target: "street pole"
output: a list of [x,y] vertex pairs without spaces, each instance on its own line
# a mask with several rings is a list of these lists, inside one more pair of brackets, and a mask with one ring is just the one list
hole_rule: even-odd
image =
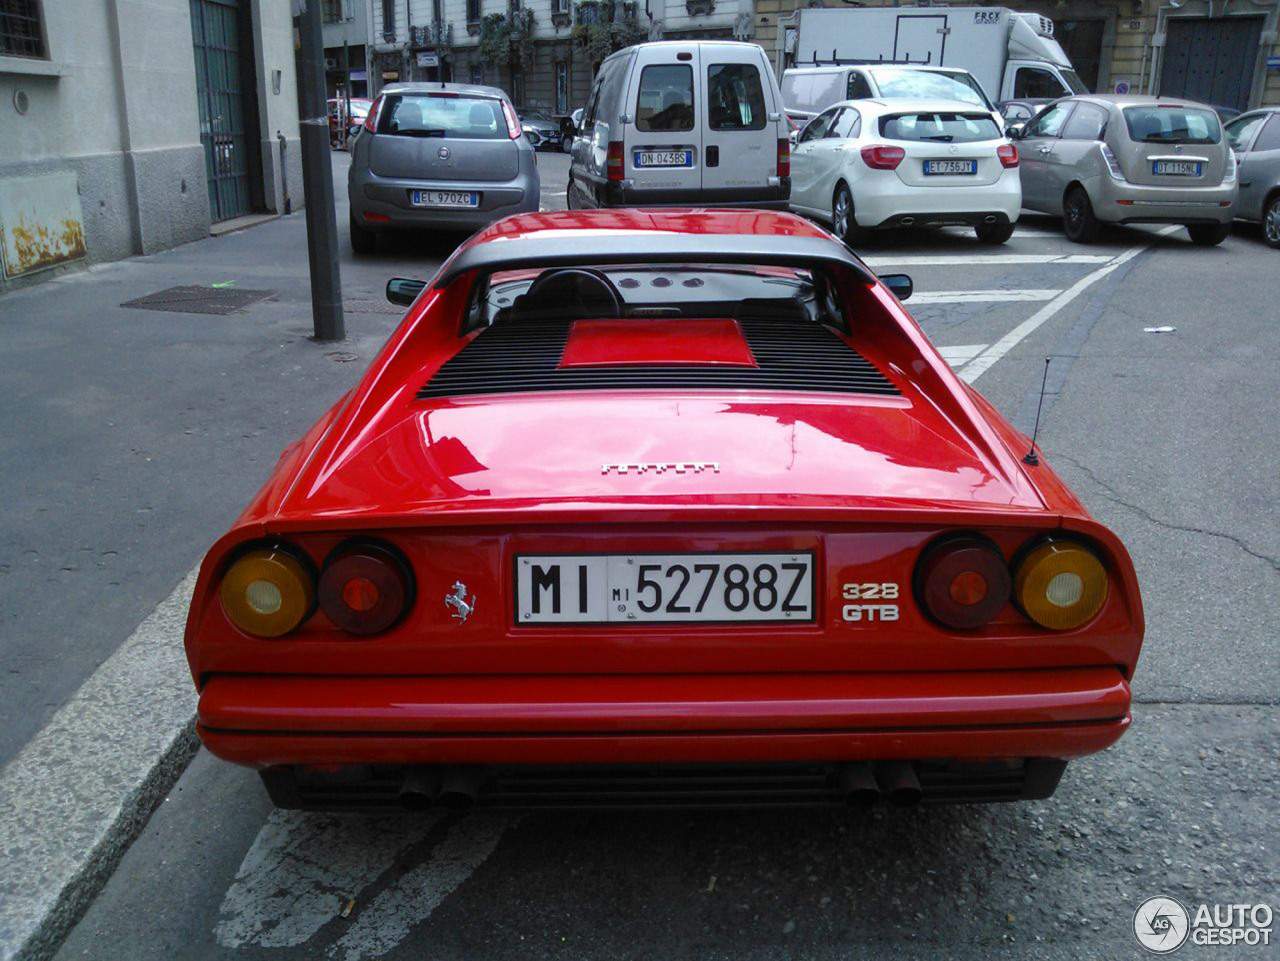
[[345,333],[337,244],[338,239],[332,175],[323,54],[320,0],[294,0],[294,10],[298,14],[300,43],[299,58],[301,122],[301,153],[311,286],[314,338],[319,341],[343,340]]

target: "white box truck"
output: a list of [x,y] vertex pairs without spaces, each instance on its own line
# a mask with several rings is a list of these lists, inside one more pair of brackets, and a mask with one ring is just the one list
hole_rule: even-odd
[[1053,21],[1038,14],[1014,12],[1006,7],[921,7],[837,8],[806,8],[781,21],[779,72],[793,66],[857,63],[893,62],[963,68],[977,78],[992,101],[1049,98],[1087,92],[1053,33]]

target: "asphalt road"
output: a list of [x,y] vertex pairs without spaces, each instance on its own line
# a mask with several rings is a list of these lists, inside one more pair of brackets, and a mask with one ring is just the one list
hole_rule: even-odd
[[[272,812],[254,774],[199,754],[57,957],[62,959],[565,958],[848,958],[1129,957],[1142,954],[1130,931],[1134,910],[1148,895],[1169,894],[1187,903],[1280,903],[1275,827],[1280,799],[1280,723],[1277,719],[1280,540],[1275,484],[1280,442],[1273,420],[1280,391],[1277,259],[1254,230],[1240,229],[1218,249],[1194,248],[1180,231],[1117,230],[1089,249],[1069,244],[1048,220],[1027,217],[1007,246],[992,250],[960,230],[892,236],[861,252],[880,270],[912,273],[920,296],[908,306],[955,365],[1000,355],[974,384],[1021,427],[1030,428],[1046,356],[1054,357],[1040,436],[1047,458],[1132,552],[1144,591],[1149,633],[1135,681],[1135,727],[1114,750],[1072,765],[1050,801],[993,807],[835,813],[365,817]],[[305,339],[305,254],[296,217],[257,228],[251,247],[217,268],[283,291],[283,301],[249,312],[257,320],[183,351],[197,371],[175,368],[172,379],[225,377],[219,401],[246,407],[244,427],[233,429],[193,400],[191,418],[211,423],[189,468],[179,454],[181,419],[153,426],[164,470],[98,471],[100,496],[63,521],[67,551],[108,523],[98,516],[126,484],[168,507],[163,521],[136,534],[154,554],[131,552],[132,577],[92,654],[77,657],[75,621],[95,609],[95,580],[72,582],[54,631],[38,623],[57,576],[27,580],[31,646],[56,632],[67,676],[109,651],[118,626],[137,622],[194,562],[265,475],[280,447],[344,390],[396,320],[389,314],[358,314],[357,336],[335,352]],[[406,237],[343,267],[348,297],[373,301],[388,275],[429,275],[448,247]],[[1052,299],[1135,247],[1137,251],[1004,352],[996,347],[1056,302]],[[542,155],[545,207],[563,207],[564,156]],[[1187,947],[1178,956],[1263,956],[1265,949]],[[206,472],[204,504],[191,505],[183,471]],[[192,271],[210,269],[187,247],[167,255]],[[10,615],[3,644],[29,643]],[[90,395],[76,409],[87,418],[103,416]],[[2,707],[20,728],[39,728],[20,711]],[[44,686],[39,696],[56,705],[58,687]],[[15,323],[32,344],[41,332]]]

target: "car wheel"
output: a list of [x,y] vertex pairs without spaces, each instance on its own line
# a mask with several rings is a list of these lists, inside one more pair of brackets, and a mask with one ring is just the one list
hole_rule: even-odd
[[1231,229],[1231,224],[1196,224],[1186,226],[1192,243],[1203,246],[1215,246],[1220,244],[1229,236]]
[[567,185],[566,192],[566,210],[575,210],[573,199],[574,193],[574,187],[572,178],[570,178]]
[[1074,242],[1085,244],[1093,242],[1097,237],[1100,225],[1094,214],[1089,196],[1082,186],[1074,186],[1067,194],[1064,201],[1064,231],[1068,239]]
[[1265,242],[1274,249],[1280,249],[1280,194],[1269,200],[1263,216],[1263,228]]
[[857,226],[855,216],[852,196],[847,186],[842,183],[837,188],[833,198],[832,217],[833,233],[848,246],[864,244],[869,240],[872,231]]
[[985,244],[997,245],[1006,243],[1013,235],[1015,227],[1013,223],[997,223],[981,223],[974,228],[978,240]]
[[376,246],[376,235],[371,231],[367,230],[357,223],[355,216],[351,214],[350,221],[350,232],[351,246],[354,253],[359,254],[369,254],[375,252]]

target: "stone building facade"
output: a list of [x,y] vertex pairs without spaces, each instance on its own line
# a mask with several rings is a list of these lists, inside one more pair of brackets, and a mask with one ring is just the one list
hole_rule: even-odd
[[488,84],[503,87],[518,105],[537,107],[554,116],[563,116],[583,105],[599,62],[614,48],[646,40],[700,38],[753,39],[752,0],[516,0],[373,0],[370,88],[401,80],[447,80]]
[[282,210],[302,203],[296,75],[290,4],[263,0],[6,0],[0,23],[0,288],[36,281],[69,264],[106,261],[157,251],[209,235],[212,224],[248,214]]

